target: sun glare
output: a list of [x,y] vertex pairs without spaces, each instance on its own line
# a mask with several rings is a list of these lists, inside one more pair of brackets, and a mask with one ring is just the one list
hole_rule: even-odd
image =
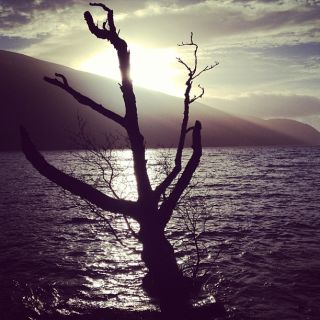
[[[179,67],[176,58],[178,54],[174,48],[150,48],[137,45],[133,45],[130,47],[131,57],[131,75],[134,85],[140,86],[149,89],[159,91],[178,96],[181,93],[178,86]],[[120,78],[120,74],[116,54],[113,48],[108,48],[92,56],[80,64],[79,68],[84,71],[90,72],[114,79],[119,82]]]

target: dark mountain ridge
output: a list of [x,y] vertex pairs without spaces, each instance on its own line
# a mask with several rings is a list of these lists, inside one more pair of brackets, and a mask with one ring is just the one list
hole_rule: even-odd
[[[124,133],[118,125],[85,106],[80,105],[76,100],[63,90],[49,84],[43,80],[44,76],[54,77],[55,72],[66,75],[70,86],[110,109],[120,114],[124,114],[124,106],[120,89],[115,81],[99,76],[79,71],[63,66],[39,60],[23,55],[6,51],[0,51],[1,84],[0,150],[16,150],[20,149],[19,130],[19,125],[23,124],[28,130],[33,140],[40,149],[75,149],[79,147],[71,137],[76,135],[79,131],[79,117],[84,120],[86,124],[87,134],[95,139],[101,145],[105,138],[105,134],[112,133],[120,136]],[[196,119],[201,120],[203,127],[202,133],[203,147],[226,146],[283,145],[320,145],[320,133],[310,126],[296,121],[284,119],[263,120],[256,118],[245,118],[235,116],[196,102],[191,107],[191,126]],[[147,147],[175,147],[177,143],[183,109],[183,103],[182,99],[140,88],[135,88],[140,122],[142,132],[145,136]]]

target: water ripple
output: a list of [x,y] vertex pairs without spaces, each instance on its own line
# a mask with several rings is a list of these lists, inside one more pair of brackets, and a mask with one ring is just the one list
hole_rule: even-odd
[[[205,149],[198,175],[205,183],[197,185],[200,195],[212,209],[207,215],[207,228],[203,235],[209,254],[205,264],[212,273],[206,284],[206,288],[227,306],[228,319],[278,319],[317,320],[320,313],[319,301],[320,291],[320,222],[319,218],[320,198],[320,147],[291,147],[271,148],[227,148]],[[106,230],[104,225],[93,215],[83,211],[71,199],[64,197],[56,186],[40,176],[19,153],[1,153],[0,158],[1,170],[0,207],[0,313],[9,315],[28,314],[32,319],[45,312],[58,311],[64,315],[113,306],[134,310],[150,309],[152,302],[139,287],[146,269],[140,261],[141,246],[129,237],[124,249]],[[188,239],[180,228],[182,222],[175,216],[170,225],[168,235],[174,245],[180,264],[187,263],[189,255],[194,256],[194,249],[188,245]],[[47,156],[53,163],[66,170],[77,167],[70,152],[47,152]],[[133,199],[133,176],[125,171],[130,181],[125,189],[121,183],[121,192]],[[155,160],[159,155],[159,150],[148,150],[148,161],[153,171],[156,166]],[[120,156],[121,164],[130,161],[128,152]],[[123,226],[123,221],[115,219],[113,223],[120,230]],[[88,179],[98,174],[93,169],[87,173]],[[218,248],[222,248],[221,254],[217,256]]]

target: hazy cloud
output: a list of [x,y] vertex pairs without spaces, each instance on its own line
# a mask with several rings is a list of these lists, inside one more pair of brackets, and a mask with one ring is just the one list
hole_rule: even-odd
[[275,56],[284,58],[289,59],[295,58],[302,59],[316,57],[320,57],[320,43],[316,42],[310,42],[308,43],[302,43],[278,46],[270,47],[262,49],[260,49],[261,54],[269,56]]
[[27,38],[17,37],[0,36],[0,49],[7,50],[20,50],[30,46],[31,45],[41,42],[46,36],[44,33],[43,35],[39,35],[37,38],[25,39]]
[[[172,0],[154,1],[135,1],[109,0],[108,5],[114,9],[116,15],[126,14],[125,18],[121,20],[121,29],[130,35],[134,33],[134,38],[142,37],[152,43],[158,42],[158,45],[170,45],[184,34],[193,31],[204,39],[209,39],[236,36],[244,37],[259,32],[264,32],[267,37],[276,31],[278,38],[280,33],[288,32],[285,28],[294,28],[292,37],[303,30],[305,37],[309,32],[313,32],[313,37],[318,37],[319,31],[314,28],[316,20],[320,22],[320,6],[311,6],[299,1],[237,1],[233,0],[217,1]],[[31,2],[2,0],[0,2],[3,9],[2,18],[2,28],[8,30],[12,36],[20,36],[21,28],[14,29],[21,25],[32,24],[33,34],[40,31],[39,16],[46,13],[47,27],[50,31],[50,25],[57,24],[62,18],[72,24],[75,16],[79,27],[83,20],[81,20],[83,11],[89,8],[86,0],[62,0],[58,1],[36,0]],[[97,16],[97,20],[105,18],[101,9],[90,8]],[[249,9],[242,3],[250,3],[255,5]],[[261,3],[269,5],[260,7]],[[310,30],[306,30],[310,26]]]
[[0,0],[0,6],[2,9],[1,18],[1,22],[0,27],[5,29],[10,28],[28,23],[33,19],[35,12],[46,11],[54,11],[60,8],[64,8],[68,6],[73,5],[75,1],[71,0],[57,0],[53,1],[47,0],[36,0],[32,1],[14,0]]
[[[41,14],[45,12],[54,14],[68,8],[75,8],[76,12],[80,7],[82,12],[89,9],[94,9],[89,6],[89,0],[33,0],[29,1],[21,0],[0,0],[0,7],[2,10],[0,17],[1,17],[0,28],[7,29],[30,23],[36,19],[37,15]],[[139,8],[143,7],[146,1],[136,0],[127,1],[123,0],[110,0],[108,5],[118,12],[130,12]],[[68,11],[72,13],[72,10]]]

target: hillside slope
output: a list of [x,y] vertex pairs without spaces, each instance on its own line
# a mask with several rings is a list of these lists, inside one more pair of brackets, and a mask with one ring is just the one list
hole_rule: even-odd
[[[86,121],[87,133],[102,144],[106,133],[123,134],[120,127],[88,108],[81,105],[66,92],[43,81],[44,75],[53,77],[55,72],[64,74],[72,87],[118,113],[123,115],[124,107],[118,84],[109,79],[88,73],[78,71],[59,65],[39,60],[19,54],[0,50],[1,83],[0,150],[15,150],[20,148],[18,129],[19,124],[23,124],[28,130],[37,146],[41,149],[63,149],[78,148],[72,138],[79,130],[78,115]],[[203,124],[202,134],[204,146],[280,145],[307,144],[320,144],[320,133],[310,126],[291,120],[269,120],[242,118],[237,117],[199,103],[194,103],[191,108],[191,122],[198,118]],[[176,146],[183,109],[183,103],[182,99],[140,88],[135,88],[141,127],[148,147],[165,146],[172,147]]]

